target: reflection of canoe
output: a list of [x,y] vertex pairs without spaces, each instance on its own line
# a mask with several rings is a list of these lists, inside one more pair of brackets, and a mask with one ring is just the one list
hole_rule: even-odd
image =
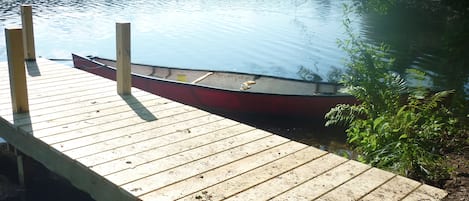
[[[338,103],[352,103],[356,100],[348,95],[338,93],[339,85],[330,83],[308,82],[299,80],[241,73],[226,72],[163,67],[137,64],[132,64],[132,85],[142,90],[211,112],[227,114],[252,115],[264,115],[282,117],[297,117],[306,118],[311,117],[322,118],[329,109]],[[73,55],[74,66],[85,71],[96,74],[109,79],[115,80],[115,61],[96,57],[87,58]]]

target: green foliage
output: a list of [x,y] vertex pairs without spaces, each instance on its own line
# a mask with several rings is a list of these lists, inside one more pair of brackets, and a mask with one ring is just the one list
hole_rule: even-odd
[[407,104],[403,104],[396,111],[390,111],[375,118],[357,118],[350,124],[350,128],[347,131],[349,141],[361,155],[361,160],[377,167],[389,169],[403,175],[415,178],[422,178],[428,181],[437,181],[448,176],[448,168],[445,164],[440,154],[440,150],[444,147],[444,135],[452,131],[457,121],[451,117],[451,113],[446,108],[441,105],[441,102],[451,91],[444,91],[433,95],[429,95],[422,99],[414,95],[409,95]]
[[[340,47],[346,51],[349,57],[346,74],[343,78],[342,82],[349,92],[360,101],[360,105],[338,105],[326,114],[326,125],[343,124],[348,126],[347,133],[349,142],[360,155],[359,160],[380,168],[391,170],[399,174],[431,182],[435,182],[445,178],[449,175],[449,168],[441,154],[441,150],[449,146],[445,140],[456,134],[457,121],[443,103],[446,98],[454,91],[444,91],[436,93],[432,93],[422,86],[410,88],[401,76],[390,71],[393,59],[387,57],[387,45],[375,46],[366,43],[352,32],[350,25],[350,21],[347,17],[344,23],[349,36],[349,40],[339,42]],[[413,69],[408,71],[409,77],[418,83],[423,82],[426,74],[417,70]],[[350,9],[346,7],[346,11],[350,13]]]
[[355,5],[361,13],[362,12],[368,12],[373,11],[379,13],[387,13],[388,9],[392,8],[396,3],[399,0],[355,0]]
[[383,14],[387,14],[389,10],[393,9],[397,7],[413,8],[417,8],[422,10],[433,11],[435,12],[440,11],[447,11],[454,17],[459,17],[466,16],[469,12],[469,1],[465,0],[440,0],[436,1],[416,0],[353,0],[354,4],[358,11],[364,13],[369,12],[373,12]]
[[347,126],[351,124],[355,119],[366,114],[365,108],[360,105],[359,105],[338,104],[327,113],[325,117],[328,121],[326,122],[326,126],[337,125],[343,126]]

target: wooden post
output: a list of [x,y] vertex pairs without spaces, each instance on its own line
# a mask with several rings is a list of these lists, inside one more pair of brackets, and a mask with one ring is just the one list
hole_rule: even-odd
[[27,91],[26,73],[25,69],[24,56],[22,34],[22,28],[6,28],[5,32],[7,55],[9,71],[10,87],[12,104],[12,108],[14,113],[18,113],[29,112],[28,96]]
[[[31,173],[31,159],[22,154],[18,149],[14,148],[14,153],[16,157],[18,176],[18,183],[21,188],[25,189],[26,188],[26,184],[29,180],[27,179],[30,178],[32,174]],[[20,199],[18,200],[25,201],[26,201],[26,194],[24,193],[20,193]]]
[[117,72],[116,71],[117,90],[119,95],[126,95],[131,94],[131,67],[130,62],[131,58],[130,31],[130,23],[116,23],[116,56],[117,64],[116,62]]
[[25,182],[26,180],[24,163],[24,159],[22,155],[20,154],[16,154],[17,161],[18,179],[20,186],[24,187],[26,182]]
[[34,37],[33,24],[32,13],[32,9],[31,5],[22,5],[21,7],[22,19],[23,35],[24,47],[24,59],[28,61],[32,61],[36,60],[35,50]]

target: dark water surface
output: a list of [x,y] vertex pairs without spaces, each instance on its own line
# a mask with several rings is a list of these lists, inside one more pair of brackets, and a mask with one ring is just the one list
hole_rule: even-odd
[[[302,78],[298,73],[301,67],[307,68],[318,75],[324,81],[330,81],[330,72],[342,68],[345,55],[337,46],[337,39],[346,39],[345,31],[342,25],[343,13],[342,4],[352,0],[241,0],[237,1],[219,0],[132,0],[51,0],[17,1],[5,0],[0,5],[0,28],[11,26],[20,25],[20,3],[28,3],[33,5],[36,52],[38,56],[55,59],[69,59],[72,52],[84,55],[94,55],[111,58],[115,58],[115,21],[127,21],[132,23],[132,62],[160,65],[247,72],[294,78]],[[386,16],[374,15],[352,16],[354,29],[364,38],[374,44],[385,42],[390,45],[391,55],[397,58],[395,70],[405,76],[405,68],[416,68],[429,73],[428,83],[436,88],[457,90],[456,97],[464,104],[469,95],[468,34],[460,31],[461,27],[448,25],[444,14],[420,13],[410,9],[392,11]],[[343,129],[324,128],[321,121],[284,122],[283,127],[266,119],[254,121],[256,125],[295,140],[341,154],[348,153]],[[6,55],[4,39],[0,39],[0,61],[5,61]],[[41,200],[61,200],[52,198],[45,198]],[[4,32],[0,31],[0,38],[4,38]],[[51,193],[43,190],[47,194]]]

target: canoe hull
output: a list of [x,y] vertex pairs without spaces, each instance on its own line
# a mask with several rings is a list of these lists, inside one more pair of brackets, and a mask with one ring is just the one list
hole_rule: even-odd
[[[262,116],[276,118],[287,118],[291,117],[300,118],[318,118],[322,119],[327,112],[337,104],[342,103],[354,104],[356,100],[350,96],[324,95],[311,96],[291,95],[284,95],[246,92],[220,89],[186,83],[170,81],[167,80],[132,74],[132,86],[143,90],[178,102],[196,107],[214,113],[241,116],[247,115]],[[112,80],[116,80],[116,73],[114,68],[110,68],[103,65],[90,59],[73,55],[74,67]]]

